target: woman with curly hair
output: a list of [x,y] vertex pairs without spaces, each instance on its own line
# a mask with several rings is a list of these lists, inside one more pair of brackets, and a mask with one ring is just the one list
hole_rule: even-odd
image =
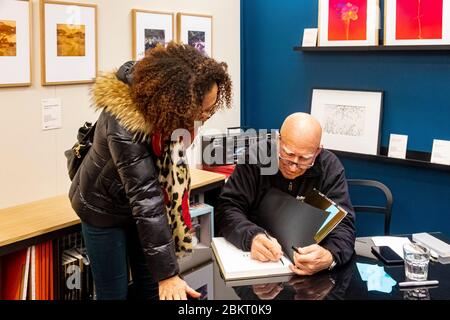
[[188,295],[197,299],[199,295],[180,278],[177,257],[191,251],[191,224],[188,204],[190,184],[189,169],[185,161],[184,152],[187,142],[185,136],[177,137],[171,134],[177,129],[193,130],[195,121],[205,121],[219,109],[231,106],[231,82],[225,63],[220,63],[202,54],[192,47],[170,43],[167,47],[159,46],[151,51],[139,62],[127,62],[116,72],[98,77],[92,90],[92,99],[96,108],[101,112],[96,124],[93,144],[73,179],[69,194],[72,206],[82,221],[82,231],[91,265],[95,286],[97,299],[125,299],[131,296],[129,290],[128,265],[131,271],[134,296],[141,299],[186,299]]

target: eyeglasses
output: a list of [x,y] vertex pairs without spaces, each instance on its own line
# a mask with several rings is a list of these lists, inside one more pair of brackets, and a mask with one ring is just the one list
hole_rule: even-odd
[[[286,165],[290,167],[293,166],[300,169],[308,169],[314,166],[315,162],[315,157],[313,157],[312,162],[313,163],[305,164],[304,164],[297,162],[292,161],[279,155],[279,160],[283,162]],[[308,159],[308,161],[312,161],[310,160]]]
[[[313,156],[309,158],[305,158],[300,156],[293,156],[295,157],[290,156],[286,155],[282,156],[282,153],[286,153],[286,152],[282,146],[280,144],[279,159],[279,160],[289,167],[294,166],[299,169],[308,169],[314,166],[316,157],[320,153],[321,149],[321,147],[319,147]],[[293,157],[300,159],[296,162],[291,160],[292,159],[295,158]],[[280,141],[281,143],[281,139],[280,137]],[[289,157],[291,158],[290,160]]]

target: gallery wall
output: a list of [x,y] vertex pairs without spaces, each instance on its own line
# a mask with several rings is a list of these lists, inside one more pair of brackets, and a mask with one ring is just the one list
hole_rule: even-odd
[[[381,138],[381,146],[388,147],[390,133],[409,135],[408,149],[431,153],[433,139],[450,140],[450,92],[448,88],[450,83],[450,51],[438,52],[341,52],[303,53],[294,51],[292,47],[300,45],[304,29],[317,27],[318,4],[316,0],[268,0],[248,1],[242,0],[242,93],[242,125],[258,128],[278,128],[288,114],[300,111],[309,112],[312,88],[328,88],[385,91]],[[450,216],[447,203],[450,192],[450,171],[421,168],[341,157],[348,178],[364,178],[380,180],[390,187],[394,196],[392,233],[428,231],[443,231],[450,234]],[[358,216],[358,235],[382,233],[382,224],[378,219]],[[354,200],[363,199],[363,195],[357,194]]]
[[[11,206],[66,193],[70,183],[67,175],[65,158],[63,152],[73,144],[77,130],[85,121],[95,121],[97,116],[90,107],[89,92],[91,85],[67,85],[43,87],[40,82],[41,71],[39,49],[39,5],[37,0],[33,0],[32,26],[33,30],[32,56],[33,60],[32,73],[33,83],[31,87],[15,88],[0,88],[0,107],[2,111],[3,119],[0,131],[0,208]],[[99,71],[109,71],[132,59],[132,41],[131,8],[159,11],[205,14],[213,16],[213,55],[217,60],[227,62],[234,85],[233,98],[233,109],[214,115],[204,126],[208,128],[216,128],[221,131],[225,131],[227,127],[240,126],[240,0],[222,0],[218,1],[198,0],[93,0],[89,1],[77,0],[78,3],[98,4],[98,63]],[[41,99],[62,98],[62,128],[46,131],[41,130]]]

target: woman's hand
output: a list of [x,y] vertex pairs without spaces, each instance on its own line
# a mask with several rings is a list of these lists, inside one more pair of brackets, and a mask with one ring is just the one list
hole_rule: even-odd
[[160,300],[187,300],[187,294],[194,298],[200,298],[201,294],[192,289],[188,284],[177,275],[170,278],[163,280],[159,282],[159,296]]

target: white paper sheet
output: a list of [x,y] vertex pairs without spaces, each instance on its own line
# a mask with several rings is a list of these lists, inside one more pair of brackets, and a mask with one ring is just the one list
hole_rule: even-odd
[[62,127],[61,104],[61,99],[57,98],[52,99],[42,99],[42,129],[47,130],[60,128]]
[[407,135],[391,134],[390,137],[389,147],[388,154],[389,157],[404,159],[406,158],[407,145],[408,137]]
[[436,138],[433,142],[433,146],[431,160],[432,163],[436,163],[441,164],[450,165],[450,141],[442,140],[436,140]]
[[403,257],[403,246],[405,243],[409,243],[410,241],[407,237],[403,237],[383,236],[380,236],[376,237],[372,237],[372,239],[373,243],[377,246],[388,246],[393,250],[401,257]]
[[304,47],[316,47],[317,43],[318,28],[305,28],[304,31],[302,45]]

